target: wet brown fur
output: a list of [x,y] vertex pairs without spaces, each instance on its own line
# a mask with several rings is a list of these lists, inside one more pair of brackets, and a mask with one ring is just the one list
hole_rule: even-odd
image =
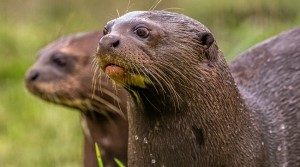
[[[299,111],[299,57],[297,45],[300,33],[296,30],[288,35],[283,35],[269,43],[263,44],[254,49],[232,63],[231,69],[238,84],[238,89],[227,64],[212,35],[206,27],[197,21],[183,15],[161,11],[152,11],[148,12],[133,12],[111,21],[106,26],[107,34],[101,38],[97,55],[100,68],[105,69],[107,65],[114,64],[121,67],[128,72],[124,77],[142,75],[145,81],[146,87],[142,87],[130,80],[120,83],[131,95],[131,104],[128,112],[129,126],[129,159],[128,166],[210,166],[217,167],[224,166],[228,167],[255,166],[299,166],[299,124],[300,120]],[[145,38],[138,36],[136,30],[140,25],[148,28],[150,35]]]
[[264,141],[269,154],[270,160],[274,166],[300,166],[300,47],[299,43],[300,39],[300,29],[299,27],[292,30],[282,33],[255,46],[244,53],[230,64],[232,74],[240,90],[248,101],[257,105],[259,109],[256,116],[260,123],[264,129]]
[[[97,67],[92,67],[92,62],[98,41],[102,34],[98,32],[91,32],[89,33],[82,33],[62,38],[48,45],[40,51],[36,62],[28,71],[26,77],[26,85],[30,92],[43,99],[49,102],[58,104],[74,108],[80,111],[82,118],[82,123],[84,134],[84,167],[98,167],[96,156],[94,143],[97,142],[101,151],[103,162],[105,166],[117,166],[113,159],[116,158],[122,162],[126,163],[127,159],[127,137],[128,129],[126,112],[127,94],[125,90],[112,84],[108,78],[104,75],[100,74]],[[67,63],[61,66],[53,61],[58,57],[63,61]],[[94,70],[96,74],[93,76]]]
[[[236,86],[222,54],[208,29],[200,23],[183,15],[161,11],[152,11],[150,12],[133,12],[111,21],[107,25],[108,34],[101,38],[97,55],[100,68],[105,69],[108,64],[112,63],[122,67],[132,76],[141,75],[148,81],[145,88],[135,85],[131,82],[121,83],[131,95],[131,106],[128,112],[129,126],[129,159],[128,166],[217,166],[239,167],[244,166],[269,166],[270,162],[267,157],[265,145],[261,143],[262,137],[261,125],[256,123],[254,110],[245,103]],[[141,38],[133,31],[140,25],[148,27],[150,31],[149,37]]]

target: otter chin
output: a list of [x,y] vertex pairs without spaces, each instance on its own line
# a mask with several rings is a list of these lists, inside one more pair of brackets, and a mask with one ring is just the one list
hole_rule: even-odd
[[[144,88],[149,84],[151,83],[149,79],[140,74],[137,74],[129,70],[124,61],[122,64],[124,66],[113,63],[111,63],[109,62],[111,61],[106,60],[106,64],[100,61],[99,65],[107,75],[117,83],[129,89],[131,88],[129,87],[135,86],[139,87]],[[112,60],[112,61],[110,62],[115,62]],[[117,61],[121,61],[123,60],[119,60]]]
[[[272,126],[277,122],[268,122],[261,116],[264,112],[264,107],[257,103],[254,95],[249,98],[245,98],[246,92],[240,92],[235,83],[224,57],[217,44],[212,33],[201,23],[184,15],[163,11],[138,11],[129,13],[108,22],[103,31],[104,36],[100,39],[97,54],[98,64],[107,75],[122,86],[129,92],[131,99],[128,110],[129,130],[128,159],[128,166],[228,166],[232,167],[249,166],[271,166],[286,163],[282,161],[272,161],[271,152],[277,149],[267,141],[272,139],[265,135],[267,133],[266,124]],[[122,68],[116,67],[105,68],[105,64],[118,64]]]

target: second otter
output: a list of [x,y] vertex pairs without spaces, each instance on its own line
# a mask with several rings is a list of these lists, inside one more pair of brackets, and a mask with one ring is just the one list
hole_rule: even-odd
[[127,89],[131,95],[132,103],[128,113],[129,125],[129,137],[128,166],[135,166],[228,166],[232,167],[249,166],[277,166],[276,162],[272,162],[266,144],[264,134],[264,125],[257,115],[261,109],[259,105],[245,101],[237,88],[222,54],[217,45],[213,36],[206,27],[197,21],[183,15],[162,11],[150,11],[146,12],[132,12],[109,22],[104,29],[104,35],[100,40],[97,56],[100,67],[114,80]]
[[113,166],[117,166],[113,159],[116,158],[125,164],[127,160],[127,120],[126,118],[127,94],[125,90],[117,87],[114,87],[110,81],[103,75],[96,74],[94,80],[99,83],[93,86],[92,82],[93,78],[93,70],[91,65],[96,48],[97,41],[101,36],[101,32],[91,32],[89,33],[79,33],[75,35],[62,38],[50,44],[41,50],[36,62],[28,71],[26,77],[26,85],[30,92],[47,101],[74,108],[81,111],[84,134],[84,167],[98,167],[96,156],[94,143],[97,142],[101,151],[102,159],[105,167]]

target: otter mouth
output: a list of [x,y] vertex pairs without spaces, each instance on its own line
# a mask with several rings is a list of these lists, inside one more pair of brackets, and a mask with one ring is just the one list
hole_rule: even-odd
[[106,70],[106,68],[124,68],[120,66],[120,65],[112,63],[109,63],[105,65],[104,69]]
[[125,79],[126,72],[125,68],[117,64],[111,63],[107,63],[109,64],[106,64],[104,68],[104,72],[111,78],[116,81],[123,82],[124,82],[124,77]]
[[29,84],[27,85],[26,85],[29,92],[30,92],[34,95],[44,100],[45,101],[58,104],[62,104],[62,99],[64,99],[66,95],[60,94],[56,93],[58,92],[54,92],[48,91],[54,88],[45,88],[43,85],[39,84]]
[[38,87],[33,87],[35,88],[30,88],[29,91],[34,95],[44,100],[45,101],[56,104],[62,105],[73,108],[82,109],[88,109],[90,105],[91,106],[89,101],[88,100],[72,98],[70,95],[66,94],[62,94],[52,93],[44,91]]
[[103,71],[114,81],[122,86],[127,87],[135,86],[143,88],[145,88],[147,84],[151,83],[151,81],[146,77],[140,74],[139,70],[135,69],[136,68],[131,68],[132,66],[128,64],[127,64],[125,60],[106,58],[108,59],[100,59],[99,64],[101,68],[102,66]]
[[125,68],[119,65],[111,63],[110,63],[106,65],[105,65],[104,69],[105,73],[107,73],[109,75],[114,73],[119,74],[123,73],[125,72]]

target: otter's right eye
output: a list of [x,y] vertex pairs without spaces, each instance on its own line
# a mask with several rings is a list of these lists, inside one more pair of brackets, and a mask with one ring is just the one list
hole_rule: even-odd
[[137,28],[136,28],[134,32],[140,37],[143,38],[147,38],[149,35],[149,30],[145,27],[139,27]]
[[52,60],[54,64],[55,64],[62,67],[66,65],[67,64],[67,60],[63,57],[54,57]]
[[106,27],[104,27],[103,31],[103,35],[107,35],[108,33],[108,31]]

